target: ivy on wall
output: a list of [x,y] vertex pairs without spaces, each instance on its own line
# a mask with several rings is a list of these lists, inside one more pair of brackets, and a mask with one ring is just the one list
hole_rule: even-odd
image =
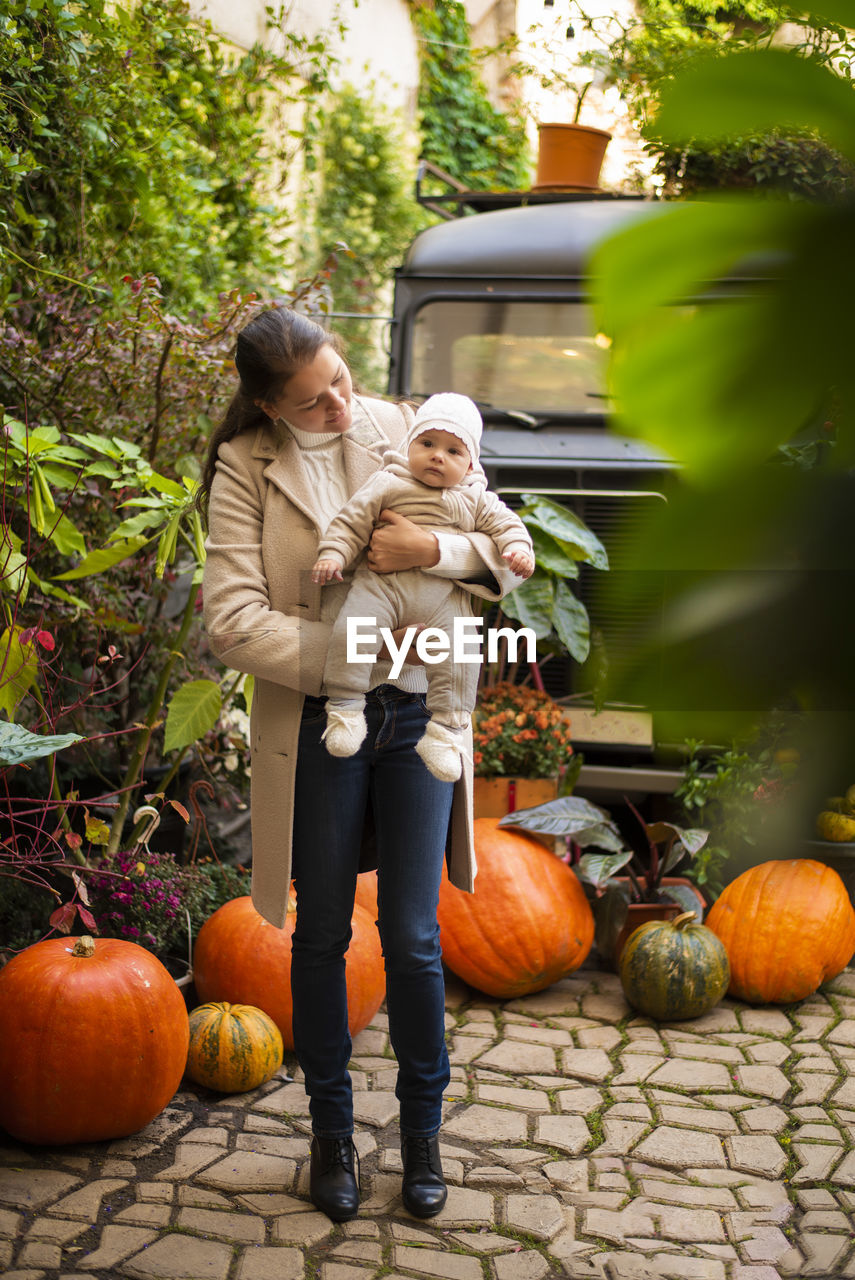
[[[328,62],[325,37],[309,39],[282,30],[285,53],[278,55],[257,46],[245,54],[226,48],[207,23],[195,19],[186,0],[137,0],[125,7],[102,0],[70,5],[66,0],[5,0],[0,17],[0,257],[4,270],[3,293],[27,291],[34,277],[66,275],[113,286],[122,275],[156,270],[170,299],[178,305],[200,304],[223,288],[256,283],[278,264],[288,235],[288,219],[268,196],[275,169],[289,158],[270,141],[279,136],[293,150],[298,144],[287,128],[275,129],[275,114],[311,105],[326,87]],[[281,27],[283,17],[270,11],[269,22]]]
[[464,5],[458,0],[417,0],[413,5],[413,20],[419,43],[421,71],[419,94],[422,136],[422,156],[473,189],[521,189],[528,186],[531,166],[524,121],[513,109],[503,112],[492,105],[479,74]]

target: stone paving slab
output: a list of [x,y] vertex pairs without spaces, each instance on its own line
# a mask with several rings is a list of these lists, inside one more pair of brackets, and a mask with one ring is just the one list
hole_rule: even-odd
[[0,1138],[0,1271],[10,1280],[371,1280],[779,1280],[789,1277],[855,1278],[855,969],[797,1006],[757,1009],[728,999],[701,1020],[657,1026],[628,1009],[616,976],[589,965],[544,992],[503,1004],[448,978],[447,1025],[453,1068],[444,1108],[442,1151],[450,1186],[447,1207],[429,1223],[412,1219],[401,1206],[395,1070],[384,1011],[355,1041],[352,1066],[363,1189],[360,1217],[334,1225],[308,1202],[308,1104],[291,1055],[278,1078],[250,1094],[224,1097],[184,1084],[165,1111],[142,1132],[117,1142],[55,1149],[28,1147]]

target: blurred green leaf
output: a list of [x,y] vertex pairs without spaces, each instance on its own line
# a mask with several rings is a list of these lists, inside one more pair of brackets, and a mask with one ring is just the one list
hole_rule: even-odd
[[700,57],[662,91],[661,107],[653,128],[661,137],[679,143],[689,139],[712,140],[780,130],[817,130],[834,149],[855,160],[855,89],[849,80],[841,78],[817,63],[781,49],[739,51],[726,57]]

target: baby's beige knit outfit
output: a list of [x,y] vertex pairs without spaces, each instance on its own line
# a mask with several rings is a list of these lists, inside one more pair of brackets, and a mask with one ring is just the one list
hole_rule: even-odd
[[[405,457],[392,453],[385,466],[351,498],[327,529],[319,545],[318,558],[335,560],[343,570],[356,561],[355,573],[345,602],[334,625],[325,668],[324,687],[330,699],[353,700],[371,688],[372,664],[347,662],[347,617],[376,618],[376,631],[385,626],[391,630],[414,621],[442,629],[451,640],[455,617],[473,617],[472,596],[450,580],[432,576],[417,568],[383,575],[358,566],[359,560],[383,509],[388,508],[420,525],[440,529],[448,526],[460,532],[482,531],[494,539],[500,552],[521,551],[531,554],[531,540],[521,520],[486,486],[486,479],[481,469],[470,471],[461,483],[447,488],[434,488],[413,478]],[[475,703],[479,664],[454,662],[450,652],[447,658],[425,665],[428,683],[427,706],[433,718],[452,729],[465,728]]]

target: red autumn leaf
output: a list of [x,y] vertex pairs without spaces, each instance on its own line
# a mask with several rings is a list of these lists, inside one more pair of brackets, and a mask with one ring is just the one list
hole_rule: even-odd
[[53,651],[56,647],[56,643],[54,638],[50,632],[43,630],[39,630],[36,635],[36,639],[41,646],[49,651]]
[[98,932],[97,923],[92,913],[82,906],[78,904],[78,913],[83,923],[90,932],[94,934]]
[[189,813],[185,806],[176,800],[169,800],[168,803],[182,816],[186,823],[189,823],[190,819]]
[[65,903],[53,912],[49,919],[50,925],[68,935],[73,924],[77,908],[74,903]]
[[82,844],[82,837],[78,834],[74,832],[66,832],[65,839],[69,848],[73,849],[79,849]]
[[79,897],[86,906],[90,905],[90,900],[88,894],[88,890],[85,883],[76,871],[72,871],[71,876]]

